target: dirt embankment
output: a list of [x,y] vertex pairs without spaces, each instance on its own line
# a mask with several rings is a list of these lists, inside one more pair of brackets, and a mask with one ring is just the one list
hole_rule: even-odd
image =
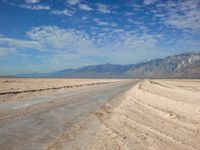
[[11,101],[20,100],[22,100],[26,98],[49,95],[55,92],[55,91],[69,89],[67,88],[72,88],[84,86],[88,86],[106,84],[122,81],[124,81],[125,80],[109,79],[66,79],[46,78],[0,78],[0,103]]
[[135,149],[139,150],[146,149],[154,149],[158,150],[162,149],[173,150],[171,149],[182,150],[196,150],[200,149],[200,89],[199,91],[200,82],[187,81],[181,80],[146,80],[141,82],[136,86],[120,96],[115,98],[109,103],[103,106],[99,110],[90,113],[87,117],[79,119],[81,120],[75,124],[71,130],[59,136],[56,141],[47,145],[46,149],[50,150],[57,149],[91,149],[95,150],[110,149],[114,150],[119,149],[124,150],[128,149],[130,150]]

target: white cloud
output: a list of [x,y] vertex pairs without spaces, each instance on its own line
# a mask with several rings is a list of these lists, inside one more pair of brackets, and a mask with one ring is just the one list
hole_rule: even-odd
[[102,29],[102,31],[106,31],[106,32],[112,29],[106,27]]
[[[177,1],[179,2],[173,1],[169,1],[164,4],[166,5],[158,4],[157,5],[158,10],[154,12],[156,12],[155,17],[159,17],[163,23],[167,25],[178,29],[191,31],[189,32],[196,31],[194,32],[200,31],[200,1],[198,0],[186,0],[182,1]],[[165,12],[162,11],[164,10]],[[158,12],[161,11],[160,13]]]
[[135,21],[133,19],[129,18],[126,20],[131,23],[134,23]]
[[80,3],[80,0],[67,0],[67,3],[71,5],[75,5]]
[[127,12],[127,11],[123,14],[126,16],[131,16],[135,14],[132,12]]
[[[31,49],[31,50],[47,52],[52,52],[54,53],[63,52],[73,53],[78,51],[78,52],[82,54],[86,54],[88,50],[96,49],[94,47],[93,40],[91,39],[83,32],[71,29],[69,30],[62,29],[55,26],[40,26],[34,28],[28,32],[27,33],[27,34],[30,39],[31,40],[22,40],[10,38],[8,38],[1,36],[0,39],[0,47],[10,48],[11,49],[15,49],[19,51],[26,51]],[[4,51],[1,48],[1,54],[5,53],[5,48]]]
[[33,5],[28,5],[24,4],[26,5],[21,5],[22,8],[30,9],[35,10],[50,10],[50,7],[46,5],[39,5],[41,4]]
[[41,1],[39,0],[25,0],[26,3],[30,4],[39,3]]
[[124,32],[126,30],[122,29],[119,28],[117,29],[112,30],[116,33]]
[[111,21],[110,26],[114,27],[118,27],[118,24],[114,22],[112,22]]
[[129,18],[126,20],[130,23],[137,25],[144,26],[144,23],[135,19],[135,20],[131,18]]
[[144,4],[146,5],[150,5],[155,3],[157,0],[144,0]]
[[43,51],[44,49],[44,48],[38,41],[30,40],[22,40],[10,38],[2,37],[0,37],[0,44],[1,48],[3,46],[9,48],[14,48],[20,50],[31,49],[40,50],[38,51]]
[[82,16],[81,19],[83,20],[87,20],[89,18],[86,16]]
[[97,6],[97,10],[103,13],[111,13],[111,11],[107,5],[101,3],[97,3],[96,6]]
[[167,9],[169,10],[168,15],[168,19],[166,21],[167,24],[174,26],[181,29],[185,29],[200,30],[200,1],[194,0],[190,1],[185,1],[177,3],[175,7],[177,9],[174,9],[174,7],[170,7],[170,5],[169,4]]
[[85,4],[79,4],[79,8],[82,10],[87,11],[92,11],[93,9],[87,5]]
[[159,43],[157,39],[158,38],[153,35],[145,34],[139,34],[133,31],[126,31],[122,29],[117,29],[110,31],[109,34],[104,34],[100,42],[100,48],[104,50],[101,55],[103,55],[106,59],[109,62],[121,64],[134,63],[140,62],[146,60],[153,59],[151,58],[161,57],[166,55],[167,54],[158,47]]
[[3,59],[8,55],[15,53],[16,49],[14,48],[0,47],[0,59]]
[[63,10],[53,10],[52,13],[58,15],[72,16],[74,12],[73,12],[69,10],[65,10],[67,9]]
[[67,51],[72,52],[81,49],[84,51],[84,48],[87,49],[93,45],[89,38],[85,33],[75,30],[72,29],[68,30],[62,29],[55,26],[42,26],[34,28],[26,34],[33,40],[37,41],[42,45],[43,45],[53,51]]
[[[28,32],[27,33],[27,34],[30,39],[31,40],[23,40],[8,38],[1,36],[0,39],[0,57],[7,56],[11,53],[9,52],[16,49],[17,54],[29,52],[28,51],[30,50],[35,51],[41,51],[44,53],[51,53],[55,55],[52,57],[57,57],[62,55],[63,54],[76,57],[83,57],[90,56],[94,55],[96,48],[94,45],[93,40],[91,39],[83,32],[71,29],[72,30],[67,30],[59,28],[55,26],[40,26],[34,28]],[[47,60],[47,57],[43,58]],[[14,54],[14,52],[10,54]]]
[[[67,30],[59,28],[55,26],[42,26],[40,27],[33,28],[33,29],[27,33],[30,38],[34,41],[38,41],[42,45],[50,49],[47,51],[52,51],[56,52],[56,57],[57,57],[63,54],[72,56],[81,57],[90,56],[97,57],[101,57],[98,55],[102,55],[110,59],[112,59],[108,57],[113,57],[112,55],[114,52],[115,60],[123,62],[118,58],[122,57],[131,57],[127,60],[131,60],[135,52],[139,53],[142,49],[143,52],[148,51],[147,54],[156,55],[159,53],[153,53],[156,51],[161,53],[157,47],[158,43],[157,39],[161,36],[154,35],[144,34],[146,33],[140,34],[133,32],[126,31],[122,29],[116,29],[111,31],[105,30],[105,32],[97,35],[96,39],[89,37],[86,33],[75,30]],[[124,56],[125,52],[129,54],[129,56],[126,55]],[[146,54],[146,59],[148,56]],[[96,41],[99,40],[99,43]]]
[[176,36],[169,39],[163,44],[163,48],[164,47],[168,50],[169,50],[174,53],[192,52],[199,52],[200,43],[199,41],[200,39],[195,37],[195,35],[193,38],[193,35],[188,35],[187,33],[183,33],[183,35],[181,37],[177,38]]
[[99,20],[101,19],[95,18],[94,21],[98,24],[96,25],[104,26],[108,26],[110,24],[107,22]]

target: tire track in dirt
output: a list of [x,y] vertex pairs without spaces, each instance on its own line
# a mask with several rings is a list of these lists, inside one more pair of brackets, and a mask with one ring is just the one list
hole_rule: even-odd
[[[193,100],[193,96],[196,96],[200,93],[195,93],[189,90],[184,89],[180,91],[181,88],[173,85],[173,88],[165,83],[154,81],[150,81],[146,80],[139,83],[136,86],[124,93],[119,97],[112,100],[111,102],[92,113],[100,121],[96,127],[87,126],[89,127],[81,132],[89,133],[91,127],[97,131],[101,128],[107,128],[101,133],[96,133],[99,135],[90,135],[86,134],[79,137],[85,138],[94,139],[98,139],[96,142],[90,143],[87,149],[93,149],[97,150],[108,149],[116,149],[114,148],[110,148],[110,145],[117,144],[119,149],[134,149],[139,150],[143,149],[147,150],[151,149],[158,150],[162,149],[165,150],[198,150],[200,146],[200,123],[198,118],[200,107],[196,103],[197,97]],[[176,97],[172,96],[177,96],[184,91],[192,96],[189,101],[189,103],[183,98],[178,101]],[[162,92],[166,91],[166,97]],[[97,121],[94,117],[93,122]],[[161,94],[158,93],[161,88]],[[81,140],[78,137],[76,141]],[[173,93],[172,95],[168,95],[169,93]]]

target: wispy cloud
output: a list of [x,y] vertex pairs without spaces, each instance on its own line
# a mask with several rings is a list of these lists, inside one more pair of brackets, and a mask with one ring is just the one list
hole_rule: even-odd
[[102,13],[111,13],[111,12],[110,8],[106,5],[101,3],[97,3],[96,6],[97,6],[97,10],[101,12]]
[[39,3],[41,1],[39,0],[25,0],[25,2],[30,4]]
[[134,15],[134,12],[127,12],[127,11],[123,14],[126,16],[130,16]]
[[71,5],[75,5],[80,3],[82,1],[78,0],[67,0],[67,3]]
[[69,30],[63,29],[56,26],[42,26],[34,28],[26,34],[33,40],[37,41],[42,45],[46,47],[48,47],[48,53],[50,50],[53,54],[49,56],[50,55],[42,57],[43,60],[53,68],[51,69],[62,68],[67,66],[76,67],[80,64],[91,63],[92,63],[92,61],[87,59],[89,57],[94,57],[98,56],[99,51],[98,51],[92,38],[89,37],[86,33],[76,30],[71,29]]
[[50,10],[50,6],[37,4],[36,5],[32,5],[24,4],[20,6],[23,8],[35,10]]
[[144,4],[146,5],[150,5],[155,3],[157,0],[144,0]]
[[79,8],[82,10],[87,11],[92,11],[94,9],[85,4],[79,4]]
[[98,24],[96,25],[105,26],[109,25],[109,23],[104,21],[99,20],[101,19],[95,18],[94,21],[95,22]]
[[167,15],[168,15],[166,22],[169,25],[171,25],[181,29],[185,29],[200,30],[200,1],[198,0],[194,0],[190,1],[181,1],[177,3],[172,3],[174,2],[168,3],[167,7],[168,11]]
[[14,48],[20,50],[31,49],[40,50],[38,51],[43,51],[44,49],[44,48],[38,41],[30,40],[23,40],[10,38],[4,37],[0,37],[0,47]]
[[52,13],[58,15],[72,16],[74,12],[70,10],[64,9],[66,10],[53,10]]
[[110,25],[112,27],[118,27],[118,24],[115,22],[111,22]]
[[7,55],[9,55],[15,53],[16,49],[14,48],[0,47],[0,59],[5,59]]
[[[157,5],[158,11],[155,10],[155,17],[159,17],[166,25],[179,29],[185,30],[196,31],[194,32],[200,31],[200,1],[198,0],[193,0],[189,1],[185,0],[187,1],[168,1],[165,5],[159,4]],[[164,13],[163,11],[164,9]]]
[[26,34],[33,40],[37,41],[42,45],[54,51],[63,51],[61,50],[67,51],[71,51],[78,50],[81,48],[87,47],[87,48],[91,46],[92,44],[87,35],[82,32],[75,30],[72,29],[68,30],[62,29],[55,26],[42,26],[34,28]]
[[140,21],[132,19],[133,18],[127,18],[127,21],[132,24],[139,25],[139,26],[144,25],[144,23]]

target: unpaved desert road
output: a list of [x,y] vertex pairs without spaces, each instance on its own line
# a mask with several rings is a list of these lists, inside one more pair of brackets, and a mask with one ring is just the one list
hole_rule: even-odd
[[46,146],[54,141],[56,137],[69,129],[73,126],[82,118],[102,105],[108,102],[114,97],[124,92],[139,82],[139,80],[134,80],[130,81],[127,81],[112,83],[101,85],[96,85],[71,89],[49,96],[39,98],[35,99],[31,99],[5,103],[0,105],[0,150],[36,150],[45,149]]

